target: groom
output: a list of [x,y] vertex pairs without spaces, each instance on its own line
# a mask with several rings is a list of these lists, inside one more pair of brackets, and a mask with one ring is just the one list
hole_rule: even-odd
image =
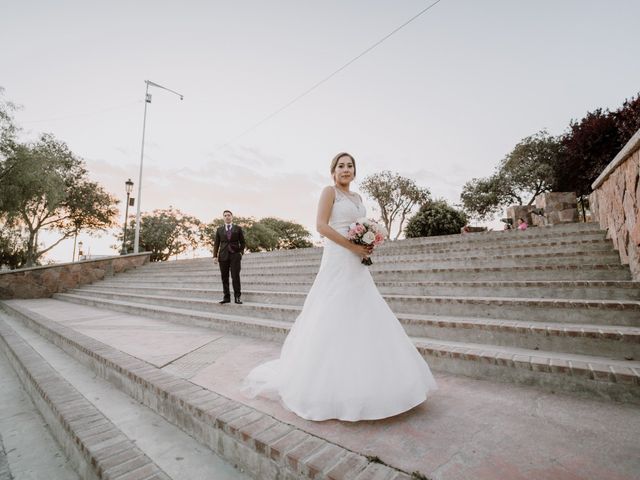
[[219,263],[221,273],[223,288],[223,300],[218,303],[223,304],[230,303],[229,276],[229,271],[231,273],[235,304],[242,304],[241,297],[240,274],[241,264],[241,260],[245,247],[245,241],[243,232],[240,226],[232,224],[233,216],[232,211],[226,210],[223,213],[224,225],[218,228],[215,235],[214,248],[213,254],[214,258],[214,262]]

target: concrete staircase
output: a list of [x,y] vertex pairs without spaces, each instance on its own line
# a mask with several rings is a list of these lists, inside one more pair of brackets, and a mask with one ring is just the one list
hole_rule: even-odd
[[[640,284],[630,280],[630,273],[596,224],[583,223],[516,231],[494,232],[392,241],[378,250],[370,268],[378,287],[421,353],[434,370],[498,381],[534,385],[546,390],[557,390],[623,402],[640,403]],[[214,329],[281,342],[300,311],[318,268],[322,252],[321,248],[245,255],[242,268],[244,305],[218,305],[222,294],[217,266],[208,258],[154,264],[54,297],[60,300]]]
[[[371,269],[379,289],[438,378],[441,389],[423,405],[402,415],[379,422],[306,422],[266,399],[247,400],[238,393],[242,376],[259,361],[274,356],[300,310],[320,264],[321,248],[246,255],[243,261],[243,305],[219,305],[222,294],[217,266],[208,258],[149,265],[48,299],[0,301],[0,371],[4,379],[1,399],[18,397],[18,381],[48,426],[29,437],[12,421],[16,409],[0,408],[5,454],[0,450],[0,475],[5,464],[26,478],[147,480],[156,479],[375,479],[394,480],[478,478],[559,478],[570,473],[573,479],[634,478],[640,466],[636,437],[640,427],[640,290],[596,224],[577,224],[515,232],[495,232],[397,241],[378,249]],[[28,448],[43,460],[18,461]]]

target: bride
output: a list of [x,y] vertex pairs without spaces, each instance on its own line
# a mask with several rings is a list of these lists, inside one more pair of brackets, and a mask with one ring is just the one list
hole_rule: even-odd
[[371,254],[371,248],[352,243],[345,237],[351,223],[367,214],[360,195],[349,190],[357,172],[354,158],[347,153],[340,153],[332,160],[330,170],[335,185],[324,187],[319,202],[317,216],[317,231],[326,238],[320,269],[308,294],[301,312],[287,336],[278,359],[261,364],[252,370],[245,380],[243,390],[250,398],[259,395],[280,399],[284,406],[304,419],[319,421],[330,419],[350,421],[381,419],[409,410],[425,401],[428,391],[437,388],[431,371],[378,291],[368,269],[360,261]]

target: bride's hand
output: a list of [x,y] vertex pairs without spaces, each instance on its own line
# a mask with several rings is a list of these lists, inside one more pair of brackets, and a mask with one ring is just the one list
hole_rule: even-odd
[[362,259],[366,258],[370,256],[373,250],[373,246],[369,246],[363,245],[353,244],[352,251],[358,255]]

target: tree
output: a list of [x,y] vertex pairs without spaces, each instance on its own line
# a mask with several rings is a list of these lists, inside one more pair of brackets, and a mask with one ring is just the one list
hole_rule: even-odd
[[79,233],[84,230],[91,234],[105,229],[106,227],[114,225],[118,212],[115,206],[118,201],[104,190],[97,183],[86,180],[81,180],[69,193],[66,200],[68,215],[60,219],[55,225],[58,230],[72,233],[76,238]]
[[311,235],[309,231],[303,226],[292,221],[288,221],[273,217],[267,217],[261,219],[259,223],[266,226],[276,233],[278,237],[277,249],[283,249],[306,248],[314,246],[313,244],[309,239]]
[[4,89],[0,86],[0,181],[3,175],[4,167],[3,162],[12,151],[16,141],[16,135],[19,130],[14,121],[13,113],[17,108],[17,106],[11,102],[2,100],[4,93]]
[[365,178],[361,184],[361,188],[365,193],[376,201],[380,209],[381,219],[388,232],[391,234],[391,225],[399,218],[398,232],[395,237],[396,240],[401,234],[406,217],[413,209],[417,205],[423,204],[428,201],[430,197],[430,193],[428,189],[419,187],[413,180],[388,171],[384,171],[371,175]]
[[562,151],[562,146],[559,140],[543,130],[521,140],[514,148],[500,163],[492,176],[484,179],[473,179],[465,184],[461,196],[461,201],[464,209],[471,215],[481,220],[492,216],[504,207],[513,204],[521,204],[531,205],[537,195],[550,190],[555,180],[555,171],[554,167]]
[[[14,151],[16,143],[16,135],[19,129],[14,122],[13,113],[17,108],[13,103],[2,100],[4,89],[0,86],[0,190],[7,189],[6,179],[10,171],[15,166],[7,164],[7,159]],[[0,212],[2,207],[1,198],[0,200]]]
[[520,141],[501,163],[500,171],[504,178],[504,185],[507,189],[506,195],[523,204],[531,205],[537,195],[550,190],[554,177],[553,166],[561,151],[561,145],[557,138],[550,135],[543,130]]
[[[157,209],[149,213],[142,213],[140,221],[139,245],[140,251],[151,251],[150,262],[165,261],[188,250],[197,248],[200,240],[200,220],[192,216],[182,213],[179,209],[171,208],[167,209]],[[132,245],[134,241],[136,219],[132,218],[127,232],[126,245]],[[118,245],[122,245],[124,232],[117,233]],[[113,248],[120,248],[115,246]]]
[[247,251],[248,250],[252,252],[265,251],[272,251],[277,249],[279,238],[277,232],[259,221],[254,221],[251,225],[245,224],[244,229],[244,233]]
[[461,228],[467,224],[467,217],[465,213],[452,207],[444,200],[437,200],[435,201],[430,201],[422,205],[417,213],[408,222],[405,232],[407,238],[444,235],[459,233]]
[[[8,228],[25,233],[26,257],[25,266],[33,266],[47,252],[64,240],[75,235],[81,230],[87,230],[91,232],[108,228],[115,224],[117,210],[114,206],[118,201],[102,189],[99,185],[88,180],[84,162],[73,154],[65,144],[50,135],[42,135],[38,142],[31,144],[16,144],[4,162],[2,185],[0,192],[0,213],[4,218]],[[60,234],[60,238],[49,246],[39,245],[38,234],[43,230],[55,231]]]
[[589,112],[581,121],[572,121],[568,131],[561,139],[564,148],[562,155],[555,164],[555,174],[554,189],[558,191],[575,191],[579,199],[586,197],[591,193],[591,185],[622,147],[616,122],[614,116],[607,111],[598,109],[593,112]]
[[561,138],[562,148],[562,154],[554,166],[554,176],[553,189],[559,191],[575,191],[584,213],[588,200],[588,196],[592,190],[591,185],[640,127],[640,94],[635,97],[625,101],[619,109],[613,112],[600,109],[590,112],[582,119],[578,121],[572,121],[568,130]]
[[[234,217],[233,223],[242,226],[247,250],[252,252],[265,251],[271,251],[278,248],[279,237],[277,232],[262,222],[249,217]],[[202,245],[209,248],[212,252],[215,239],[216,230],[225,223],[222,218],[213,220],[211,223],[201,225],[201,237]]]
[[618,128],[620,139],[620,143],[624,146],[640,128],[640,93],[633,97],[625,101],[620,109],[616,111],[614,115]]
[[470,215],[479,220],[484,220],[494,215],[503,208],[503,205],[508,204],[508,198],[505,196],[504,177],[496,173],[492,176],[485,179],[481,179],[475,178],[465,184],[461,194],[461,200],[464,210]]

